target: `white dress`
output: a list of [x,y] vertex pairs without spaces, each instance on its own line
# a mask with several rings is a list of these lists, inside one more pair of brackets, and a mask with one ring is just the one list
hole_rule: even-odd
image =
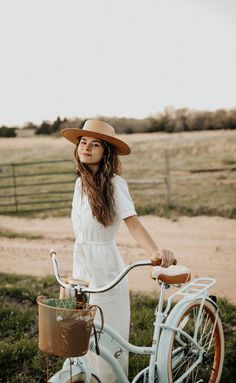
[[[120,221],[128,217],[136,215],[134,205],[129,193],[127,182],[121,176],[115,175],[112,180],[114,187],[114,191],[116,210],[116,216],[112,226],[104,227],[93,215],[86,195],[81,193],[81,181],[79,177],[75,184],[75,188],[72,206],[72,220],[75,236],[75,240],[73,256],[73,277],[88,280],[90,287],[101,287],[111,282],[124,267],[123,261],[119,253],[115,240]],[[128,283],[126,277],[123,281],[110,291],[100,294],[91,294],[90,302],[98,305],[103,309],[105,323],[112,326],[122,336],[127,340],[129,339],[130,316],[130,307]],[[102,383],[111,383],[116,381],[112,372],[107,364],[95,355],[88,355],[92,362],[94,371],[101,379]],[[128,374],[128,353],[123,353],[119,359],[119,361],[127,376]]]

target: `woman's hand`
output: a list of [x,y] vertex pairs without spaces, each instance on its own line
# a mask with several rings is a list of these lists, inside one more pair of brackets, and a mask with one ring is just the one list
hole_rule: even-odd
[[165,249],[163,249],[159,251],[153,256],[152,255],[151,262],[152,260],[154,264],[158,264],[162,267],[168,267],[171,265],[175,265],[177,262],[172,251]]

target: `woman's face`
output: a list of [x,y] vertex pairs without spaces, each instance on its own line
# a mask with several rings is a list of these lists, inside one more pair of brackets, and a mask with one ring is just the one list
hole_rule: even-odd
[[88,166],[95,172],[97,171],[99,164],[102,159],[104,155],[104,146],[101,140],[96,138],[83,136],[85,137],[81,137],[77,150],[78,155],[80,162],[87,165]]

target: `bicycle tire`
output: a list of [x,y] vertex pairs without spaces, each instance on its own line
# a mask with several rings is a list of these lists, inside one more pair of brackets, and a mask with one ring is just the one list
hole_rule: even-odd
[[[207,352],[203,354],[203,359],[201,363],[197,364],[191,373],[184,378],[183,383],[197,382],[216,383],[220,382],[223,365],[224,355],[224,337],[222,325],[218,310],[212,302],[206,300],[200,315],[200,324],[197,333],[197,341]],[[166,356],[163,367],[167,373],[167,383],[172,383],[180,378],[196,361],[199,355],[197,347],[185,336],[175,331],[168,331],[166,340]],[[186,305],[185,306],[172,325],[185,331],[188,335],[193,336],[201,303],[201,298]]]

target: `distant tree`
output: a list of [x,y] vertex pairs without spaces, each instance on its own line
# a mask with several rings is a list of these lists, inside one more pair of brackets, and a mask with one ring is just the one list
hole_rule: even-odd
[[150,122],[146,130],[146,132],[160,132],[164,130],[165,130],[165,128],[162,122],[161,118],[150,118]]
[[15,137],[17,136],[16,132],[16,128],[9,128],[5,126],[1,126],[3,127],[0,127],[0,137]]
[[227,115],[227,128],[230,129],[236,129],[236,108],[233,108],[235,109],[230,110]]
[[42,123],[36,130],[35,133],[37,135],[49,135],[54,134],[60,131],[62,125],[66,120],[66,118],[63,122],[60,118],[61,117],[57,117],[57,119],[51,124],[50,122],[44,121]]
[[54,133],[59,132],[60,130],[61,125],[63,121],[62,122],[59,116],[52,124],[51,127],[51,132]]
[[71,120],[69,120],[65,118],[60,125],[60,131],[61,129],[76,128],[82,128],[83,125],[86,120],[78,118]]
[[35,134],[38,135],[50,135],[52,133],[51,124],[49,122],[45,121],[43,121],[41,125],[36,129]]

